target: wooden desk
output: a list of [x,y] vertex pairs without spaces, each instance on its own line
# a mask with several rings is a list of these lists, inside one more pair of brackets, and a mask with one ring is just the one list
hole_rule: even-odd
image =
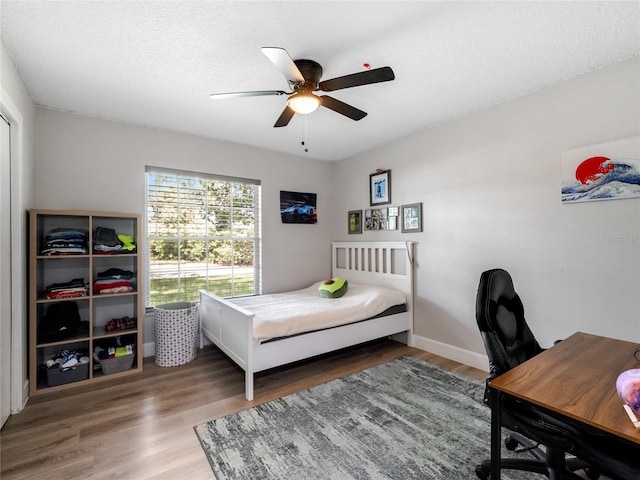
[[[638,344],[578,332],[526,362],[490,382],[490,395],[509,395],[548,409],[637,444],[640,452],[640,429],[635,428],[627,415],[617,394],[615,382],[619,374],[627,369],[640,368],[632,353],[639,348]],[[491,480],[500,479],[499,465],[501,442],[501,429],[499,409],[492,409],[491,455],[492,465]],[[492,401],[492,405],[499,406],[499,401]]]

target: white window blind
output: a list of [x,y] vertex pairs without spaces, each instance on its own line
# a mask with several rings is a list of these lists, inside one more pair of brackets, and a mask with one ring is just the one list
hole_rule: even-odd
[[148,277],[146,303],[147,307],[174,302],[198,301],[198,289],[205,289],[223,297],[245,296],[261,293],[261,226],[261,198],[260,181],[240,178],[217,176],[198,173],[147,167],[147,196]]

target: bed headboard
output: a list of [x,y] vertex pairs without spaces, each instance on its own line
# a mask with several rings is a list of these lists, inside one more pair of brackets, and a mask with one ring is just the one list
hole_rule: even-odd
[[332,242],[332,277],[343,277],[353,283],[370,284],[388,287],[402,291],[406,295],[408,308],[412,311],[413,307],[414,285],[414,253],[413,242]]

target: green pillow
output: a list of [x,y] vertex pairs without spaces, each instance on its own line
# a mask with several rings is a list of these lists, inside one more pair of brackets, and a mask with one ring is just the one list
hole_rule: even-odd
[[327,280],[320,285],[319,290],[321,296],[328,298],[338,298],[344,295],[348,288],[348,284],[347,279],[341,277],[338,277],[328,280]]

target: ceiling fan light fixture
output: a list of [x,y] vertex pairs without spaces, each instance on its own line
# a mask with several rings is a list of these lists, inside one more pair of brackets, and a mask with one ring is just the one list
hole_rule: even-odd
[[298,93],[293,95],[288,99],[287,104],[294,111],[299,114],[308,114],[316,110],[320,106],[320,101],[318,97],[312,94],[306,93]]

